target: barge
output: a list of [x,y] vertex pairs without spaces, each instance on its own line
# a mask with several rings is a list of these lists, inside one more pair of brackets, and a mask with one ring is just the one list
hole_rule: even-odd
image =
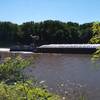
[[93,53],[98,49],[100,48],[100,44],[47,44],[49,45],[44,45],[37,47],[35,52],[38,53],[74,53],[85,54],[89,54]]

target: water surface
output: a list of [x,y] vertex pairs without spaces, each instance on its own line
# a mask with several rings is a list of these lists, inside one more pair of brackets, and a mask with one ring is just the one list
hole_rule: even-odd
[[[84,96],[88,99],[85,100],[100,100],[100,66],[100,62],[98,62],[94,64],[93,63],[91,60],[91,55],[85,54],[44,54],[30,54],[32,53],[24,54],[20,53],[23,57],[29,57],[34,55],[38,57],[35,60],[33,65],[25,70],[25,74],[30,76],[33,77],[35,76],[40,83],[43,84],[47,85],[49,90],[53,92],[61,95],[66,97],[67,98],[64,100],[67,100],[68,97],[69,99],[70,100],[78,100],[79,96]],[[6,57],[9,56],[16,56],[18,53],[1,53],[1,59]]]
[[36,66],[32,72],[30,73],[33,75],[40,81],[42,81],[47,85],[49,90],[61,95],[66,96],[70,98],[70,100],[78,100],[77,97],[85,95],[84,96],[90,100],[100,100],[100,70],[99,66],[100,64],[99,62],[95,64],[91,61],[91,55],[79,54],[40,54],[39,53],[38,58],[35,62],[35,66]]

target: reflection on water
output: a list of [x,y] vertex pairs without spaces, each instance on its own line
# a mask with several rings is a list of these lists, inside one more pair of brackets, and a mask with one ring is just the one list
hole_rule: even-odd
[[[71,99],[68,100],[78,100],[77,96],[78,97],[84,95],[87,99],[85,100],[100,100],[100,77],[99,79],[100,74],[100,70],[99,66],[98,68],[94,66],[98,66],[100,65],[100,62],[93,64],[91,61],[91,55],[79,54],[38,54],[38,58],[35,61],[34,65],[33,65],[29,68],[26,70],[26,74],[31,75],[31,77],[34,76],[39,80],[42,85],[42,83],[46,85],[47,85],[49,90],[56,93],[67,97]],[[0,58],[7,56],[15,56],[16,54],[12,53],[14,54],[2,54],[2,57]],[[27,57],[29,57],[33,54],[22,54],[20,55]],[[67,100],[67,99],[68,98],[64,99]],[[35,66],[37,67],[34,67]]]

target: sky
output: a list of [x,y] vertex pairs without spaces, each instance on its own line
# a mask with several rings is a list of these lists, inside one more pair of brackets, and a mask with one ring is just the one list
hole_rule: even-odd
[[85,23],[96,21],[100,21],[100,0],[0,0],[0,21],[10,21],[14,23],[20,24],[24,22],[33,21],[38,22],[46,20],[59,20],[65,22],[72,21],[72,22]]

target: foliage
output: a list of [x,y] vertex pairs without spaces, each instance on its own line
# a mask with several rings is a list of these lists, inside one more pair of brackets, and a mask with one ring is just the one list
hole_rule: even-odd
[[[92,26],[93,23],[87,23],[79,25],[78,23],[71,22],[67,22],[67,23],[55,20],[47,20],[45,21],[36,23],[32,21],[31,22],[27,22],[20,25],[15,24],[10,22],[0,22],[0,45],[5,45],[9,44],[12,45],[19,44],[17,45],[21,44],[25,44],[28,45],[33,43],[37,45],[48,44],[55,43],[53,44],[60,43],[58,44],[64,43],[62,44],[73,43],[88,43],[90,39],[91,39],[93,35]],[[32,37],[40,37],[36,40]]]
[[24,76],[22,76],[22,72],[21,72],[26,66],[30,65],[30,62],[27,60],[23,59],[19,56],[15,57],[17,58],[13,58],[9,57],[5,59],[3,63],[0,64],[0,81],[10,82],[13,81],[17,81],[22,80],[20,79]]
[[[90,39],[90,43],[92,43],[96,44],[100,43],[100,22],[94,22],[92,28],[93,33],[93,37]],[[93,54],[92,60],[95,61],[99,59],[100,57],[100,48],[96,49],[98,50]]]
[[95,53],[93,53],[92,58],[93,63],[94,62],[98,60],[99,60],[100,56],[100,49],[99,47]]
[[94,36],[90,39],[90,43],[95,44],[96,44],[100,43],[100,36],[96,35]]
[[80,25],[80,36],[79,36],[81,41],[79,42],[82,43],[88,43],[93,36],[93,32],[92,29],[93,23],[87,23]]
[[19,28],[17,24],[14,24],[10,22],[0,22],[0,41],[5,44],[6,42],[7,44],[10,43],[8,44],[12,43],[13,45],[13,41],[15,44],[17,41]]
[[100,43],[100,22],[94,22],[92,28],[93,33],[93,37],[91,38],[90,43],[97,43],[95,44]]
[[17,83],[14,85],[9,85],[2,83],[0,83],[0,100],[60,100],[59,96],[55,95],[54,95],[50,93],[46,90],[38,87],[35,87],[31,84],[33,83],[27,82],[23,83]]
[[19,56],[15,57],[9,57],[4,60],[0,65],[0,100],[60,100],[60,97],[51,93],[44,88],[41,87],[36,85],[31,80],[29,81],[26,80],[23,74],[23,69],[30,65],[31,64],[31,60],[29,59],[24,59]]
[[100,35],[100,22],[94,22],[93,25],[93,27],[92,27],[94,35],[96,35],[94,34]]

